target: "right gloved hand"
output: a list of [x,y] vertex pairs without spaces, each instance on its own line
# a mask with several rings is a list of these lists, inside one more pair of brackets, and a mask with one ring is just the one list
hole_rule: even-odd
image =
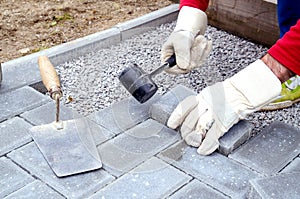
[[190,72],[193,68],[198,67],[204,63],[210,52],[212,48],[212,42],[206,39],[203,35],[205,32],[207,25],[207,18],[206,14],[202,11],[198,9],[186,6],[181,8],[179,13],[176,26],[174,30],[162,47],[161,56],[161,61],[164,62],[175,53],[177,65],[170,68],[166,69],[166,72],[178,74],[182,73],[186,73]]

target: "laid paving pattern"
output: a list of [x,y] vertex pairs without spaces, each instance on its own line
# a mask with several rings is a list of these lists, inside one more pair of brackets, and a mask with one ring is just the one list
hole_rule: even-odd
[[[182,85],[178,85],[171,89],[163,95],[156,95],[146,103],[140,104],[132,96],[119,101],[104,109],[86,116],[96,145],[103,164],[103,168],[88,172],[60,178],[55,175],[28,133],[29,129],[33,126],[50,123],[54,120],[55,112],[54,102],[50,101],[49,97],[29,86],[40,81],[36,76],[31,81],[8,85],[4,78],[0,90],[0,198],[148,198],[296,198],[300,198],[300,189],[299,185],[300,177],[300,130],[282,122],[273,122],[259,134],[253,137],[251,133],[253,128],[252,124],[245,120],[239,122],[220,139],[220,148],[210,156],[200,156],[193,147],[188,146],[182,141],[179,130],[170,129],[165,125],[168,118],[179,102],[187,96],[196,94],[194,91]],[[82,117],[69,108],[61,106],[61,120],[67,120]],[[130,23],[121,24],[124,38],[134,33],[134,26]],[[168,7],[167,12],[173,14],[175,10]],[[168,20],[173,19],[170,15],[166,15]],[[161,19],[162,13],[157,16]]]

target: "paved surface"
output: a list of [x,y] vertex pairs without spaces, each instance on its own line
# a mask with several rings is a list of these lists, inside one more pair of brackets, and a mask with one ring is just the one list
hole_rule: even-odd
[[[273,122],[255,137],[251,137],[253,125],[247,121],[241,121],[232,128],[220,141],[221,145],[218,151],[209,156],[201,156],[196,153],[196,149],[188,146],[182,141],[179,132],[165,127],[167,119],[180,100],[189,95],[196,94],[190,89],[181,85],[176,86],[163,95],[157,95],[145,104],[140,104],[130,97],[117,102],[102,110],[93,113],[87,116],[90,121],[93,137],[103,164],[103,168],[85,173],[62,178],[56,177],[28,133],[32,126],[53,122],[54,112],[54,105],[48,97],[29,86],[33,83],[40,82],[36,67],[30,80],[23,78],[18,79],[19,71],[14,75],[13,71],[7,68],[12,62],[6,64],[3,81],[0,90],[0,169],[0,198],[171,198],[300,198],[300,190],[299,186],[300,176],[300,130],[282,122]],[[70,108],[62,107],[61,114],[61,120],[67,120],[78,117]],[[22,63],[22,59],[27,67],[36,58],[38,54],[15,61],[14,63]],[[132,27],[125,23],[121,27]],[[57,53],[58,61],[61,54]],[[14,77],[19,80],[14,82]],[[158,18],[163,19],[162,14]]]

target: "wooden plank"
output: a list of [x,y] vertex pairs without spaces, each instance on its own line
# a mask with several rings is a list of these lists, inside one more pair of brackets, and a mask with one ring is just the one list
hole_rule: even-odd
[[206,12],[208,16],[208,20],[209,24],[213,26],[224,30],[231,33],[242,37],[247,38],[255,42],[260,43],[264,45],[269,46],[273,45],[279,37],[279,30],[277,22],[277,5],[273,2],[268,2],[264,0],[210,0],[210,5]]

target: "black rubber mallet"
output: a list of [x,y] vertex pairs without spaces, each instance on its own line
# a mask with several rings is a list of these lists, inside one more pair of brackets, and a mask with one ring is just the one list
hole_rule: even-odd
[[160,73],[167,68],[172,67],[176,65],[176,58],[174,53],[167,61],[149,74],[148,74],[142,69],[136,65],[128,67],[123,70],[119,76],[119,79],[122,84],[126,89],[135,99],[141,103],[143,103],[150,99],[156,92],[158,89],[158,87],[151,78]]

